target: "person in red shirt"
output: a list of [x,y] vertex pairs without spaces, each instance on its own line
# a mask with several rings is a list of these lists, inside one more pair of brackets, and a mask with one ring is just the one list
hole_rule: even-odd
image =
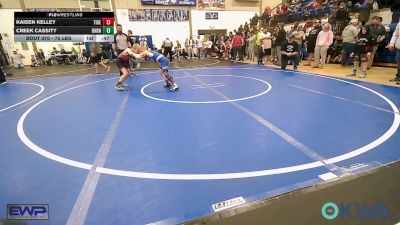
[[289,14],[288,7],[288,6],[285,2],[281,7],[281,15],[286,16]]
[[237,55],[238,53],[239,57],[239,62],[243,62],[243,57],[242,46],[244,42],[243,39],[240,34],[236,33],[232,41],[232,42],[233,60],[236,61]]

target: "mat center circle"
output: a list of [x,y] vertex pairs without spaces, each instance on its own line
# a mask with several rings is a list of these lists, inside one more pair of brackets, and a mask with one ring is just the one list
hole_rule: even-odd
[[[264,95],[270,91],[272,87],[269,83],[263,80],[251,77],[238,75],[189,75],[185,76],[179,76],[174,78],[175,80],[181,87],[180,91],[172,94],[167,91],[160,91],[160,90],[164,84],[164,80],[157,80],[146,85],[141,88],[141,94],[146,97],[153,100],[172,103],[193,104],[210,104],[232,102],[247,100]],[[223,88],[234,85],[235,87],[236,93],[228,92]],[[207,79],[212,76],[212,80]],[[180,95],[180,93],[184,93],[184,95]]]

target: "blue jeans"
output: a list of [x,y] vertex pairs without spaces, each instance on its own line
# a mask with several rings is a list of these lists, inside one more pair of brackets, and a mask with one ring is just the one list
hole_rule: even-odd
[[348,66],[353,64],[351,57],[350,59],[350,55],[353,51],[354,53],[355,44],[351,43],[343,42],[342,47],[343,47],[343,51],[342,56],[341,65]]

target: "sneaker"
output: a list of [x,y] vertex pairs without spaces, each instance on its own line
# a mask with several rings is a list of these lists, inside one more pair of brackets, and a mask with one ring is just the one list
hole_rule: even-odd
[[321,65],[317,68],[322,69],[325,67],[322,65]]
[[170,86],[170,90],[173,91],[177,91],[179,88],[178,84],[174,83],[173,84],[171,88]]
[[164,86],[164,88],[170,88],[172,86],[170,84],[166,83]]
[[111,69],[110,65],[109,67],[108,65],[106,69],[107,73],[110,72]]
[[119,91],[123,91],[124,89],[122,84],[116,84],[115,87],[115,89]]
[[309,63],[305,63],[307,64],[303,64],[303,66],[311,66],[311,64]]
[[356,71],[354,71],[350,74],[346,76],[356,76]]
[[367,74],[366,72],[362,72],[360,76],[358,77],[361,78],[365,78]]
[[298,68],[296,67],[294,67],[293,71],[296,72],[298,71]]
[[135,68],[138,69],[140,68],[141,64],[142,63],[137,63]]
[[390,80],[390,82],[399,82],[400,80],[400,79],[396,77],[396,78]]
[[128,87],[128,85],[124,82],[123,84],[122,82],[122,87]]

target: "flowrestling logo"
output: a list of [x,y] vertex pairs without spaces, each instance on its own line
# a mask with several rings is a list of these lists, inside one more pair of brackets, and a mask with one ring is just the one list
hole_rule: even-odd
[[49,218],[49,208],[48,204],[8,204],[7,207],[7,219],[10,220],[48,220]]
[[342,202],[338,204],[331,202],[326,202],[322,207],[321,212],[323,217],[328,220],[333,220],[337,219],[344,220],[354,220],[352,219],[361,220],[386,220],[390,218],[390,214],[387,205],[383,202],[374,202],[370,203],[366,202]]

